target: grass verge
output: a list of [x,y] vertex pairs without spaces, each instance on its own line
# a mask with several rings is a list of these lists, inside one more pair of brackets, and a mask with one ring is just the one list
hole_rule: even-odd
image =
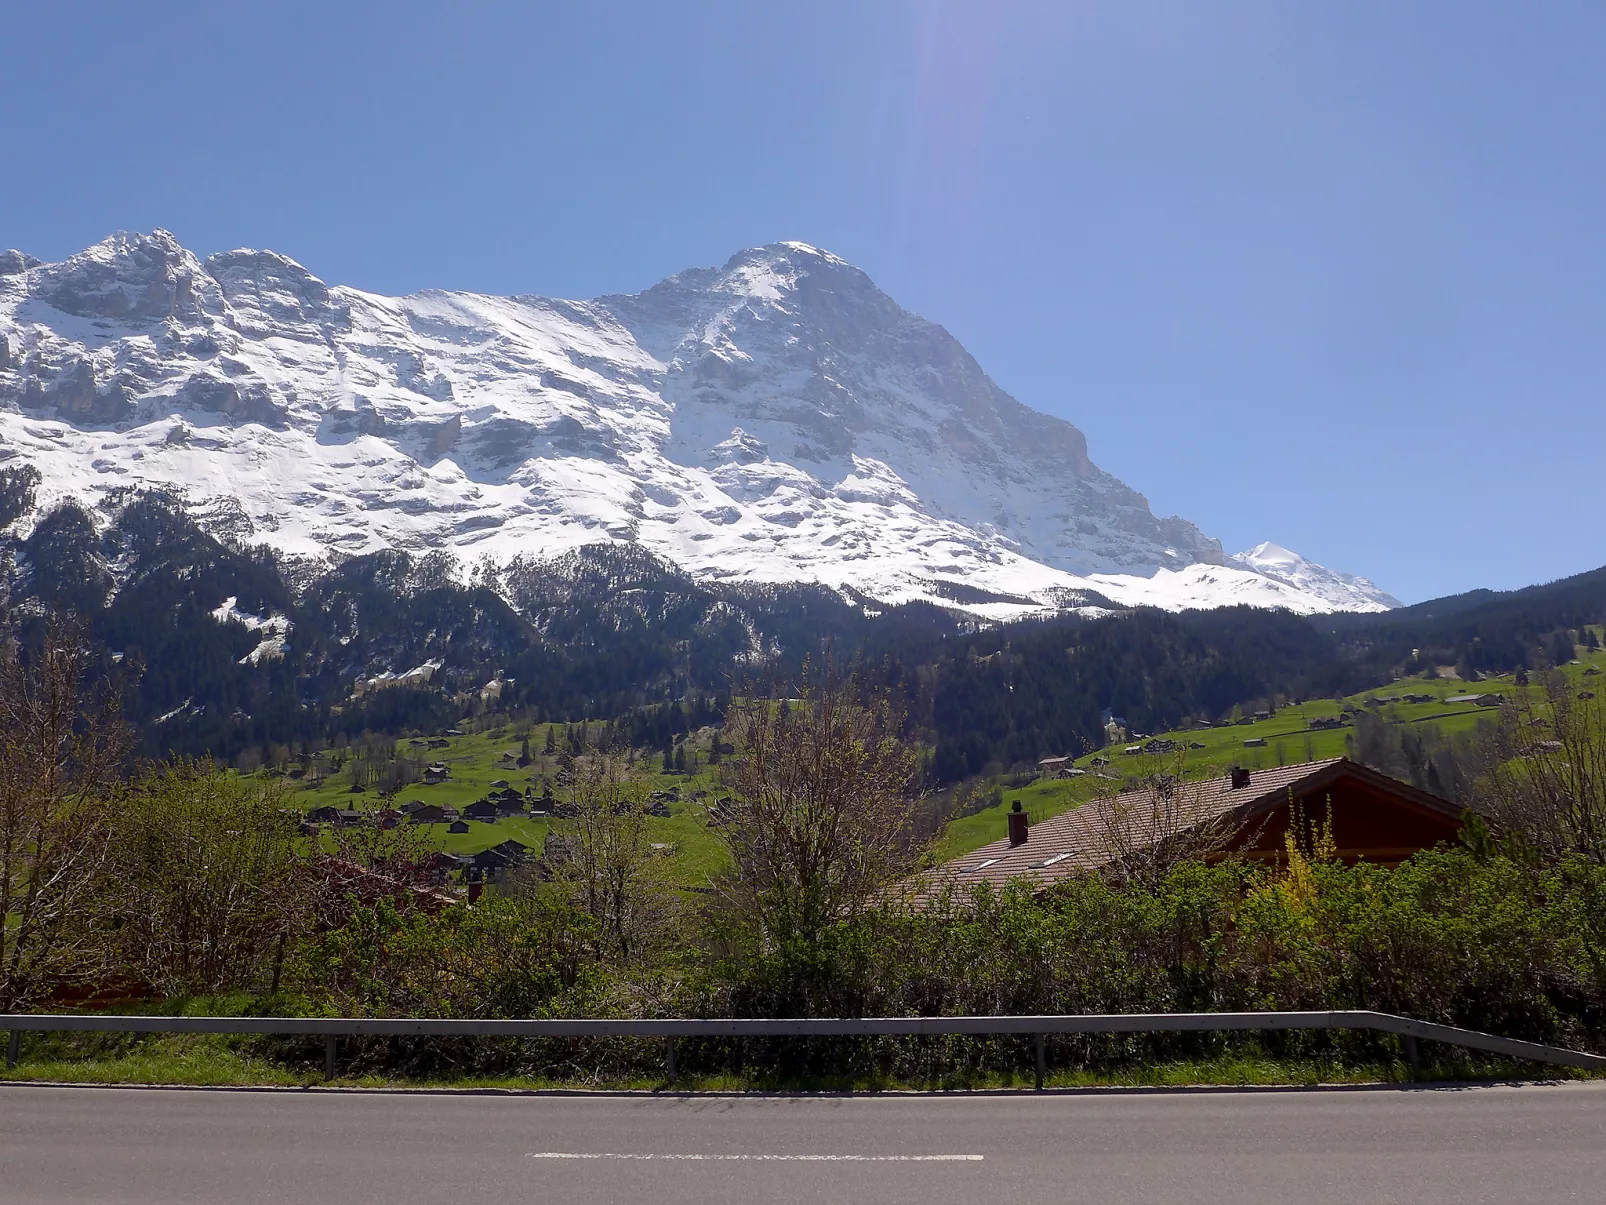
[[[157,1035],[101,1041],[88,1050],[80,1037],[28,1034],[17,1066],[0,1070],[0,1083],[46,1082],[103,1085],[223,1086],[287,1088],[325,1086],[321,1064],[265,1058],[252,1050],[252,1038],[211,1035]],[[1280,1057],[1253,1051],[1235,1051],[1214,1056],[1081,1068],[1049,1068],[1045,1089],[1318,1086],[1606,1078],[1562,1068],[1467,1056],[1428,1062],[1415,1074],[1400,1060],[1348,1062],[1331,1057]],[[338,1075],[328,1086],[375,1089],[663,1091],[710,1093],[777,1092],[829,1093],[934,1092],[1032,1089],[1035,1085],[1030,1069],[963,1071],[910,1078],[891,1075],[783,1075],[688,1071],[670,1086],[659,1072],[640,1070],[561,1076],[475,1073],[410,1076],[369,1073]]]

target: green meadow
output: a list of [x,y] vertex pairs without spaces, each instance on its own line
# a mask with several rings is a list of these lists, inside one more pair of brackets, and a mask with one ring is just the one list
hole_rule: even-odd
[[[506,725],[444,738],[449,745],[436,749],[415,749],[405,739],[396,741],[397,753],[445,763],[451,778],[439,784],[412,783],[395,793],[394,805],[414,800],[463,808],[485,796],[499,780],[523,792],[528,787],[537,797],[548,782],[557,796],[558,757],[544,754],[548,727],[561,749],[566,725],[535,725],[530,736],[531,762],[522,768],[504,759],[504,754],[520,755],[523,739]],[[723,847],[705,823],[704,803],[690,799],[693,792],[713,790],[716,776],[704,766],[695,774],[662,773],[658,753],[638,757],[634,770],[646,791],[679,788],[680,799],[667,801],[671,816],[648,818],[650,840],[673,847],[674,863],[681,886],[703,887],[723,862]],[[523,815],[486,822],[467,821],[467,832],[452,833],[447,824],[408,826],[417,830],[430,848],[470,855],[512,838],[539,851],[550,831],[564,832],[570,821]],[[386,804],[377,787],[354,791],[346,773],[332,773],[317,785],[302,786],[294,797],[302,811],[323,805],[374,812]],[[692,733],[684,744],[704,764],[711,742],[710,732]]]
[[[1221,727],[1183,729],[1144,735],[1184,745],[1183,770],[1190,777],[1206,778],[1225,774],[1233,764],[1252,769],[1344,756],[1350,727],[1313,730],[1308,726],[1313,719],[1336,717],[1347,708],[1365,708],[1394,723],[1434,725],[1447,734],[1472,731],[1495,718],[1493,709],[1465,701],[1451,701],[1455,696],[1473,694],[1509,694],[1518,689],[1511,674],[1471,682],[1451,677],[1399,679],[1389,685],[1338,699],[1310,700],[1280,709],[1268,719]],[[1075,766],[1088,772],[1084,778],[1039,779],[1016,789],[1004,789],[1003,802],[950,822],[937,845],[936,854],[941,861],[960,856],[1006,835],[1005,813],[1017,798],[1033,823],[1048,819],[1114,789],[1141,759],[1124,755],[1122,743],[1075,757]],[[1598,682],[1606,689],[1606,648],[1592,651],[1579,646],[1576,660],[1563,669],[1580,687]],[[1413,703],[1390,701],[1405,695],[1432,695],[1432,702]],[[1043,756],[1060,755],[1071,751],[1043,751]],[[1264,746],[1245,743],[1264,740]]]

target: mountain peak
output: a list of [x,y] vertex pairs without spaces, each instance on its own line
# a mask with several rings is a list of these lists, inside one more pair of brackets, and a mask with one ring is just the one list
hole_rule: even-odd
[[1155,517],[1142,495],[1094,465],[1079,429],[1009,397],[946,330],[901,307],[847,260],[798,240],[746,249],[720,267],[688,269],[640,293],[579,303],[434,291],[394,299],[327,284],[298,262],[272,251],[236,249],[198,261],[168,231],[116,235],[60,263],[0,272],[0,455],[40,466],[44,497],[93,500],[133,486],[189,490],[200,503],[231,499],[251,537],[295,553],[335,555],[405,546],[503,562],[536,549],[547,558],[603,541],[637,545],[703,579],[763,584],[814,582],[889,603],[922,599],[995,617],[1056,610],[1071,596],[1178,607],[1243,601],[1308,611],[1377,603],[1355,592],[1333,592],[1307,562],[1266,546],[1228,564],[1220,546],[1184,519]]
[[1378,611],[1392,609],[1403,605],[1399,600],[1381,590],[1370,579],[1328,569],[1279,544],[1267,541],[1231,558],[1231,562],[1333,604],[1333,610]]
[[199,305],[203,272],[199,261],[167,230],[159,228],[148,234],[120,231],[60,263],[44,265],[34,270],[30,288],[38,297],[64,313],[90,318],[147,321],[172,317]]

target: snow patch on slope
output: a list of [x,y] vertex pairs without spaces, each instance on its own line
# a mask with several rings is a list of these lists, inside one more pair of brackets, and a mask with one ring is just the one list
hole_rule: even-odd
[[259,615],[239,610],[237,596],[230,596],[209,614],[219,624],[236,623],[259,635],[259,643],[254,649],[239,660],[240,664],[259,664],[263,661],[282,658],[288,648],[288,638],[292,625],[288,617],[280,614]]

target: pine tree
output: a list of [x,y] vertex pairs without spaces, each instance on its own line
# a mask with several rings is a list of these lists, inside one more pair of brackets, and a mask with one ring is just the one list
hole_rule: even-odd
[[685,747],[682,745],[676,747],[674,759],[674,767],[675,771],[682,774],[686,773],[687,766],[686,761]]
[[556,753],[555,728],[551,725],[547,725],[544,752],[546,756],[552,756]]
[[674,768],[673,753],[669,745],[667,743],[662,750],[662,773],[672,773]]

